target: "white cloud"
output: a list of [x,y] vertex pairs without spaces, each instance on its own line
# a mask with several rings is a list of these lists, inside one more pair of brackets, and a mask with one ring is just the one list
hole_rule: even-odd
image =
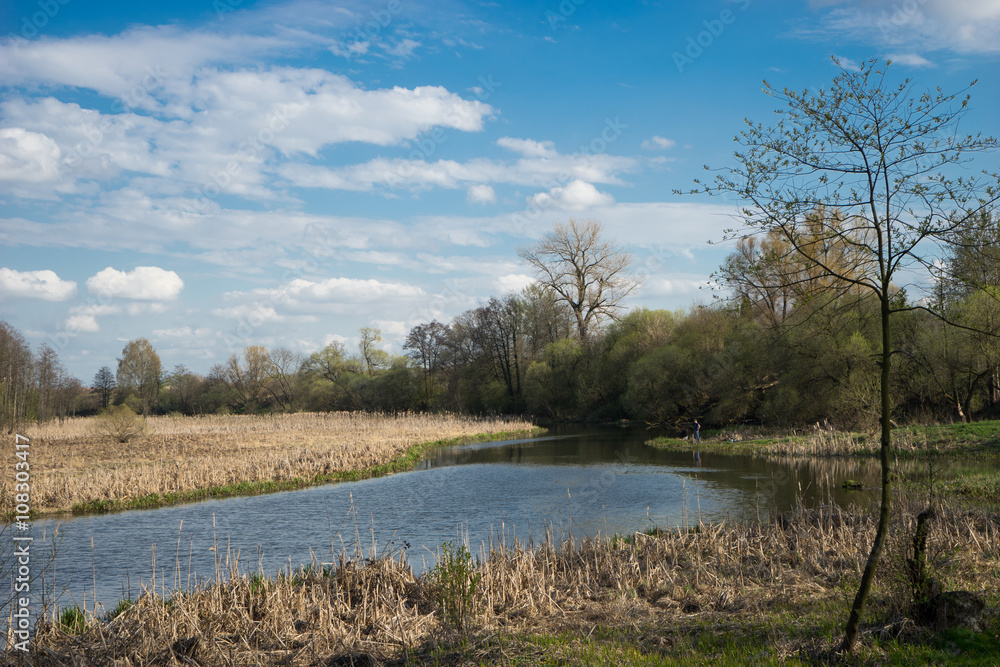
[[503,294],[510,292],[519,292],[534,282],[534,278],[522,273],[517,273],[513,274],[507,274],[499,276],[493,281],[493,286],[496,293]]
[[921,0],[917,2],[899,2],[895,0],[844,0],[823,14],[821,28],[817,29],[811,26],[800,31],[804,36],[812,37],[818,32],[844,34],[870,45],[892,48],[902,47],[916,51],[947,49],[959,53],[972,53],[987,54],[1000,52],[1000,40],[995,39],[1000,30],[1000,3],[996,0]]
[[674,274],[670,274],[654,276],[642,283],[637,290],[637,294],[647,298],[664,297],[683,295],[697,295],[709,289],[709,276],[694,276],[690,274]]
[[418,42],[408,38],[404,38],[397,43],[386,49],[388,54],[404,58],[410,57],[413,53],[421,44]]
[[860,72],[860,65],[854,60],[850,58],[841,56],[836,56],[836,61],[839,66],[848,71],[855,72]]
[[892,61],[899,64],[912,67],[931,67],[935,66],[932,62],[916,53],[904,53],[888,56]]
[[193,338],[204,338],[212,336],[214,333],[211,329],[203,327],[195,329],[189,326],[166,329],[153,329],[153,336],[158,339],[170,339],[174,338],[183,340],[187,340]]
[[371,323],[381,331],[384,339],[403,338],[409,331],[406,322],[395,320],[375,320]]
[[0,268],[0,295],[7,297],[37,299],[48,301],[63,301],[72,297],[76,292],[77,286],[75,282],[61,279],[54,271],[46,270],[20,272],[16,270],[7,268]]
[[385,282],[375,279],[332,278],[318,282],[301,279],[294,280],[287,284],[286,291],[292,298],[301,301],[314,302],[345,301],[354,303],[397,298],[409,298],[423,296],[424,292],[421,288],[403,283],[393,282]]
[[473,185],[468,188],[467,195],[467,199],[469,203],[486,204],[495,203],[497,199],[494,189],[488,185]]
[[642,148],[650,150],[663,149],[668,149],[672,148],[676,145],[676,141],[658,136],[653,136],[652,138],[644,140],[641,144]]
[[113,305],[98,305],[92,305],[76,306],[69,309],[69,313],[64,325],[66,332],[70,334],[99,332],[100,328],[96,318],[102,316],[120,313],[120,308]]
[[346,313],[357,314],[359,310],[368,306],[374,306],[373,310],[416,303],[428,297],[420,287],[403,283],[382,281],[377,279],[331,278],[319,281],[297,278],[275,288],[262,288],[244,292],[230,292],[223,295],[226,300],[237,302],[233,307],[212,310],[213,314],[227,318],[244,320],[254,326],[266,322],[279,321],[291,316],[313,320],[317,313]]
[[58,179],[61,154],[59,146],[48,136],[19,127],[0,128],[0,181],[10,181],[32,183],[52,182]]
[[497,145],[520,154],[526,157],[537,158],[555,157],[557,154],[554,147],[554,142],[550,141],[539,142],[531,139],[521,139],[509,137],[503,137],[497,140]]
[[466,186],[473,183],[502,183],[537,186],[577,179],[593,183],[618,184],[622,182],[617,174],[635,169],[638,163],[635,159],[604,154],[582,155],[565,155],[553,152],[545,157],[527,157],[509,163],[479,158],[464,162],[449,160],[434,161],[376,158],[368,162],[344,167],[332,168],[302,164],[291,164],[281,167],[279,173],[295,186],[354,191],[369,191],[379,187],[390,189],[439,187],[452,189]]
[[87,282],[88,291],[106,297],[119,297],[138,300],[158,301],[175,299],[183,288],[183,280],[174,272],[155,267],[140,266],[130,272],[119,271],[109,267],[89,278]]
[[541,209],[554,208],[572,211],[577,211],[599,206],[608,206],[614,202],[614,198],[609,194],[600,192],[595,186],[590,183],[577,179],[562,187],[551,188],[547,193],[538,193],[530,198],[530,204]]

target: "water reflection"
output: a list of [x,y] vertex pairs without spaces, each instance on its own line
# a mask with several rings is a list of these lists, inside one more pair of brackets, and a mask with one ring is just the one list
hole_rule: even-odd
[[381,478],[254,497],[208,501],[166,509],[36,522],[33,534],[59,532],[54,572],[55,590],[63,592],[60,605],[92,603],[95,597],[109,608],[121,597],[139,594],[140,582],[168,590],[212,578],[227,554],[238,555],[243,567],[272,573],[316,560],[329,561],[344,548],[406,550],[416,571],[434,565],[433,553],[444,541],[468,540],[473,549],[500,533],[526,543],[541,540],[547,533],[558,539],[635,531],[656,525],[673,527],[727,519],[746,519],[788,509],[795,504],[874,502],[872,491],[848,492],[839,487],[847,477],[874,488],[879,480],[878,462],[845,459],[788,461],[669,452],[645,446],[649,432],[563,430],[541,438],[447,448],[434,451],[414,471]]

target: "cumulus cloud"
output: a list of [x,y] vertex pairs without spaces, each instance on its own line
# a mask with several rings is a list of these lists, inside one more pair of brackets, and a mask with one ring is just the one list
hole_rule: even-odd
[[136,300],[159,301],[176,299],[183,288],[183,281],[175,272],[156,267],[140,266],[130,272],[119,271],[109,267],[99,272],[87,280],[88,291],[106,297],[119,297]]
[[42,183],[58,180],[62,152],[56,142],[44,134],[27,130],[20,127],[0,128],[0,181],[8,181],[32,183]]
[[490,185],[474,185],[469,187],[467,193],[467,199],[469,203],[482,204],[496,203],[497,198],[494,190]]
[[12,297],[43,300],[48,301],[63,301],[72,297],[76,292],[76,282],[61,279],[54,271],[46,270],[20,272],[16,270],[7,268],[0,268],[0,295],[7,297]]
[[531,197],[529,201],[534,206],[541,209],[556,208],[572,211],[577,211],[597,206],[607,206],[614,203],[614,198],[609,194],[600,192],[595,186],[590,183],[577,179],[562,187],[553,187],[546,193],[539,193]]
[[649,139],[644,140],[641,145],[644,149],[650,150],[665,149],[673,148],[676,144],[676,141],[659,136],[654,136]]

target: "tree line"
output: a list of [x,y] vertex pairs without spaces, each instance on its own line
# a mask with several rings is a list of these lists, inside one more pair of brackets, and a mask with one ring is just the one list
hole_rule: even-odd
[[[64,371],[54,350],[44,344],[34,353],[14,327],[0,322],[0,394],[4,423],[90,413],[123,402],[138,412],[186,414],[356,410],[531,414],[541,419],[606,421],[627,420],[656,427],[688,428],[693,418],[717,427],[735,424],[797,425],[825,422],[844,428],[874,428],[879,418],[879,300],[804,263],[778,234],[743,239],[715,275],[731,298],[681,311],[636,309],[620,314],[620,298],[636,286],[624,278],[630,254],[602,237],[600,223],[570,221],[520,253],[546,263],[550,271],[521,292],[496,296],[446,322],[424,322],[410,329],[399,355],[387,352],[379,329],[362,327],[355,349],[335,341],[308,356],[288,349],[249,345],[201,376],[180,364],[164,372],[158,353],[145,337],[128,342],[115,366],[100,367],[87,388]],[[1000,216],[985,215],[945,259],[950,271],[935,282],[934,294],[913,299],[900,287],[891,296],[902,311],[895,325],[897,360],[890,373],[895,421],[954,421],[1000,415]],[[807,219],[799,243],[810,244],[808,227],[845,225],[840,213],[817,209]],[[849,266],[853,244],[827,242],[823,251],[826,264]],[[958,328],[923,309],[902,307],[930,299]],[[538,251],[558,241],[566,244],[563,257],[545,256]],[[603,273],[569,279],[589,266],[606,269]],[[585,243],[602,247],[602,253],[582,253]],[[574,268],[573,246],[584,259]]]

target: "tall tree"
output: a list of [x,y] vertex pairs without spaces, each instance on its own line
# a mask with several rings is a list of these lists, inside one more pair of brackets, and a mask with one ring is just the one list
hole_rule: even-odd
[[411,329],[403,345],[403,349],[408,351],[408,356],[420,366],[423,378],[425,407],[430,407],[432,403],[432,396],[433,378],[441,368],[449,333],[449,327],[435,320],[429,323],[420,324]]
[[137,398],[142,414],[147,415],[158,400],[162,372],[160,358],[150,343],[146,338],[138,338],[127,343],[118,362],[116,378],[118,390],[126,395],[133,393]]
[[36,415],[39,420],[48,420],[55,416],[59,408],[60,391],[68,379],[55,351],[52,347],[43,343],[39,348],[36,357],[35,367],[36,401]]
[[108,366],[103,366],[97,372],[94,377],[93,384],[93,391],[97,396],[102,409],[107,408],[110,403],[116,387],[115,375]]
[[620,302],[636,287],[637,282],[625,273],[634,259],[629,251],[601,238],[603,229],[601,223],[591,220],[579,222],[571,218],[566,224],[556,223],[552,231],[545,234],[535,245],[518,249],[518,255],[534,268],[538,282],[552,289],[569,307],[575,317],[580,340],[585,341],[595,324],[605,317],[614,317],[621,307]]
[[380,329],[371,327],[361,327],[360,332],[359,350],[363,371],[372,376],[389,367],[390,361],[388,352],[376,346],[384,341]]
[[840,211],[828,211],[822,206],[807,214],[799,225],[797,245],[793,245],[781,229],[772,229],[763,234],[744,236],[738,239],[736,251],[729,255],[717,275],[730,288],[741,307],[750,310],[768,326],[776,326],[786,321],[794,309],[808,304],[815,310],[817,301],[830,303],[849,293],[858,294],[853,282],[835,277],[843,275],[858,281],[874,268],[859,250],[865,244],[864,229],[847,228],[848,222]]
[[287,348],[275,348],[269,352],[269,380],[267,384],[268,390],[276,404],[283,410],[291,410],[296,401],[296,383],[297,375],[303,364],[303,356]]
[[[914,308],[928,308],[927,304],[909,305],[901,298],[894,280],[904,272],[929,268],[961,228],[972,224],[1000,197],[1000,174],[952,178],[952,173],[976,154],[996,149],[996,139],[959,135],[957,126],[968,108],[968,90],[950,96],[939,91],[916,94],[909,80],[893,86],[887,77],[887,68],[872,60],[852,71],[843,68],[828,90],[808,91],[777,90],[765,81],[764,90],[785,106],[776,125],[769,127],[747,121],[748,127],[737,138],[736,166],[719,174],[711,185],[698,182],[697,192],[735,195],[745,202],[741,217],[748,228],[730,233],[730,238],[775,231],[809,265],[818,272],[871,293],[879,302],[881,343],[879,348],[882,488],[878,527],[845,630],[843,650],[854,651],[861,617],[887,535],[891,498],[890,473],[891,423],[890,375],[893,350],[893,315]],[[855,246],[854,266],[839,267],[826,261],[819,251],[827,243],[850,243]],[[821,220],[805,235],[807,217],[820,206],[844,213],[846,225],[833,225]]]
[[21,333],[4,321],[0,321],[0,427],[11,433],[28,417],[31,391],[33,387],[33,358],[30,348]]
[[217,364],[210,371],[211,378],[221,381],[232,393],[235,408],[244,413],[252,413],[264,404],[268,394],[267,383],[271,374],[272,363],[267,349],[263,346],[256,345],[244,347],[242,363],[238,354],[233,353],[224,365]]

